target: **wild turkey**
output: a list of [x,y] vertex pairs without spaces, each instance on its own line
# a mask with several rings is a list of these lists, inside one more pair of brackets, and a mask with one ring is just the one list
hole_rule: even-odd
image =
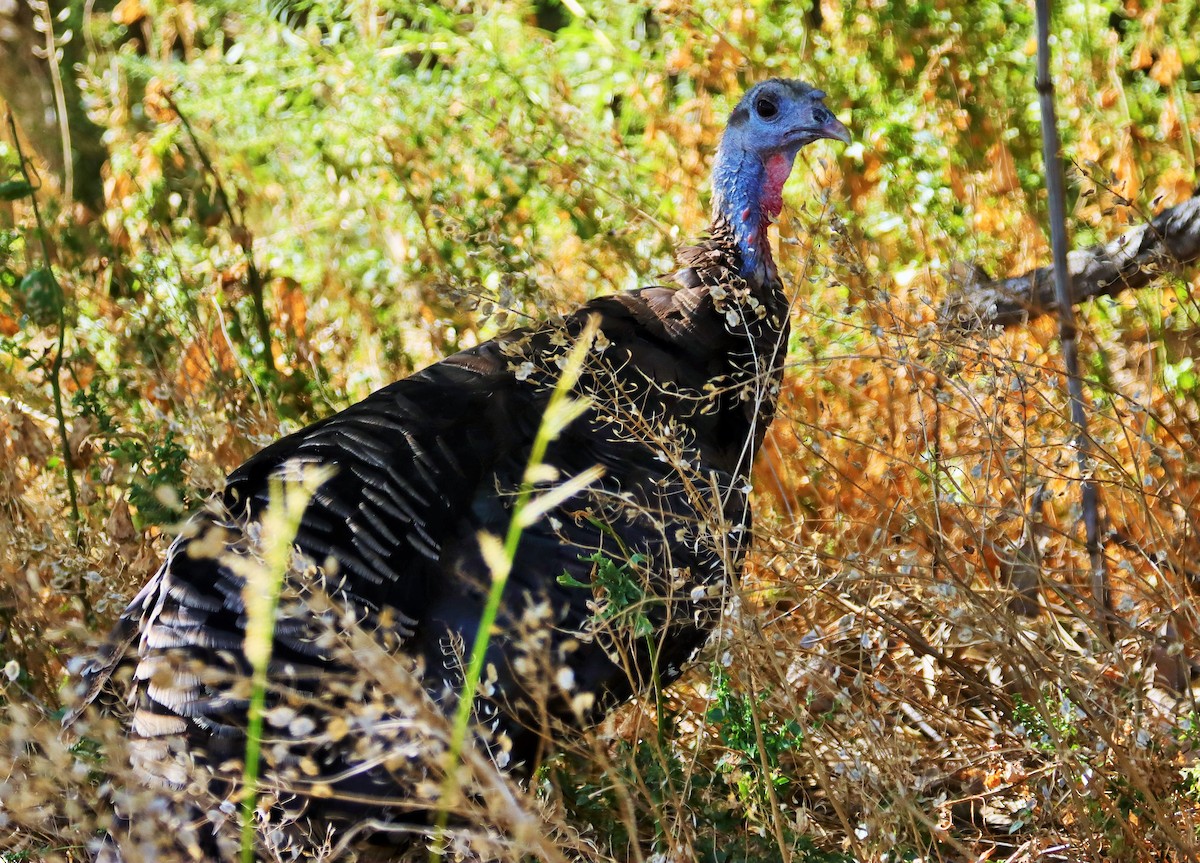
[[[343,683],[347,655],[334,646],[337,628],[354,625],[388,656],[403,658],[430,703],[452,713],[491,580],[478,535],[505,536],[536,432],[566,354],[593,321],[594,335],[575,391],[591,402],[549,445],[544,462],[556,470],[543,489],[601,467],[603,475],[560,500],[522,533],[487,654],[487,677],[475,710],[477,740],[503,768],[526,774],[535,764],[549,724],[585,725],[636,692],[672,681],[712,628],[749,545],[749,469],[774,414],[787,342],[788,309],[766,233],[781,208],[781,191],[800,148],[820,137],[849,142],[848,131],[823,104],[824,93],[800,81],[773,79],[754,86],[734,108],[713,165],[713,217],[708,239],[681,251],[671,287],[652,287],[593,300],[558,324],[523,329],[460,352],[264,449],[231,474],[218,506],[197,515],[170,548],[165,564],[125,610],[104,657],[84,673],[91,693],[103,688],[117,667],[133,670],[125,701],[134,749],[147,772],[173,788],[196,784],[195,770],[208,770],[203,786],[240,773],[247,705],[243,578],[238,559],[251,553],[273,479],[294,477],[304,464],[334,468],[305,511],[295,543],[301,562],[293,565],[274,636],[269,707],[275,771],[306,819],[421,817],[419,754],[393,734],[382,752],[362,743],[365,725],[304,720],[319,705],[351,714],[363,691]],[[636,607],[621,607],[611,579],[632,581]],[[394,695],[372,714],[380,722],[404,711]]]

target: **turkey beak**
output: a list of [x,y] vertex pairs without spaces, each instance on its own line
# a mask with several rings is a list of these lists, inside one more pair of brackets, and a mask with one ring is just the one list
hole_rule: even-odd
[[850,133],[846,126],[834,116],[829,121],[820,126],[817,131],[819,136],[830,139],[840,141],[845,144],[849,145],[852,141]]

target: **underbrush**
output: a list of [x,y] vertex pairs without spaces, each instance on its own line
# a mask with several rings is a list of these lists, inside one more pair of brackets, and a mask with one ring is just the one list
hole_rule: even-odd
[[[957,260],[999,274],[1020,274],[1047,260],[1026,14],[999,3],[874,4],[870,13],[825,2],[806,10],[651,5],[574,12],[572,4],[506,4],[470,13],[407,3],[238,9],[219,3],[161,2],[94,19],[80,85],[108,148],[102,212],[88,213],[59,198],[48,175],[0,205],[0,861],[87,859],[119,811],[135,813],[126,860],[149,859],[180,830],[171,795],[145,786],[118,720],[92,712],[68,735],[58,721],[75,695],[72,673],[160,562],[174,526],[257,448],[455,350],[669,270],[671,247],[704,230],[704,181],[719,118],[745,83],[775,70],[817,79],[858,141],[844,156],[807,150],[789,189],[777,256],[794,300],[784,393],[754,475],[754,549],[714,636],[676,685],[623,706],[587,734],[563,734],[526,788],[467,751],[475,798],[454,814],[448,855],[515,861],[1180,861],[1200,857],[1200,714],[1196,702],[1200,391],[1192,359],[1200,342],[1199,276],[1186,270],[1080,308],[1085,391],[1109,598],[1096,597],[1056,323],[1047,316],[1000,331],[953,332],[937,316]],[[1080,243],[1107,239],[1192,193],[1200,108],[1194,3],[1127,3],[1062,10],[1059,96],[1071,174],[1072,223]],[[354,711],[407,692],[403,664],[360,643],[346,658],[366,696]],[[606,570],[611,612],[637,624],[639,592],[620,565]],[[3,141],[0,183],[21,173],[14,141]],[[309,836],[316,858],[351,851]],[[422,714],[431,739],[444,739],[443,717]],[[362,859],[392,858],[387,845],[355,849]],[[264,857],[289,859],[265,829]]]

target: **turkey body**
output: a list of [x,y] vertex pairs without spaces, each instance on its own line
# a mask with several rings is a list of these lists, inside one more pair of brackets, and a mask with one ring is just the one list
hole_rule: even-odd
[[[243,568],[237,564],[257,534],[274,479],[288,479],[310,464],[332,469],[303,514],[294,547],[307,565],[292,567],[287,585],[298,594],[327,594],[333,617],[296,603],[282,605],[274,633],[268,711],[285,706],[288,717],[344,708],[357,697],[353,686],[326,691],[347,666],[327,637],[343,611],[389,655],[403,657],[428,702],[452,713],[493,578],[478,537],[506,535],[541,420],[567,353],[587,329],[591,341],[575,391],[588,406],[548,444],[542,490],[599,468],[599,477],[555,504],[522,532],[486,656],[487,677],[474,711],[479,742],[499,766],[521,774],[533,768],[553,727],[586,725],[632,694],[674,679],[714,626],[750,543],[749,470],[775,410],[788,334],[788,305],[764,240],[769,213],[736,202],[717,211],[707,240],[681,251],[672,284],[595,299],[560,322],[516,331],[449,357],[265,448],[230,475],[218,505],[192,518],[159,571],[124,612],[107,655],[87,673],[94,691],[119,667],[132,671],[124,698],[135,754],[149,773],[173,788],[195,785],[197,764],[211,771],[213,787],[241,774],[248,698]],[[421,758],[374,757],[345,730],[321,736],[329,716],[289,728],[292,743],[306,736],[315,742],[278,764],[307,818],[422,817],[412,765]],[[846,139],[844,128],[818,105],[823,94],[797,82],[771,81],[747,95],[756,122],[770,123],[793,100],[816,136]],[[634,587],[620,594],[611,581],[613,571]]]
[[[334,469],[304,513],[294,545],[330,573],[331,592],[374,618],[386,611],[405,650],[423,658],[425,688],[435,700],[452,698],[462,680],[455,651],[473,642],[492,578],[480,552],[479,532],[503,537],[560,362],[591,318],[599,328],[576,389],[591,403],[550,445],[544,461],[565,479],[600,465],[604,474],[586,490],[568,498],[522,532],[488,656],[508,700],[537,699],[519,680],[510,633],[532,605],[552,609],[550,659],[570,671],[572,694],[590,694],[589,719],[652,681],[671,681],[714,623],[731,574],[738,571],[749,536],[748,470],[773,413],[787,330],[786,303],[777,282],[751,294],[724,237],[693,253],[708,264],[677,275],[692,287],[654,287],[593,301],[557,325],[515,332],[460,353],[380,390],[354,406],[272,444],[230,474],[218,511],[201,514],[171,549],[167,563],[130,606],[123,621],[140,637],[138,683],[152,680],[165,660],[174,668],[224,663],[230,675],[245,674],[243,578],[218,558],[237,547],[231,536],[262,513],[269,501],[270,480],[308,463]],[[147,738],[184,734],[190,750],[219,761],[241,755],[245,702],[204,684],[199,675],[170,674],[171,684],[137,685],[131,701],[133,729]],[[594,631],[595,594],[577,585],[592,583],[597,552],[618,565],[631,563],[648,599],[631,618],[648,620],[657,636],[653,645]],[[285,625],[277,633],[273,660],[319,680],[323,660],[305,627],[293,638]],[[529,765],[541,731],[519,707],[506,730],[513,742],[512,760]],[[559,701],[555,717],[577,723],[575,712]],[[210,527],[223,530],[219,555],[213,552]]]

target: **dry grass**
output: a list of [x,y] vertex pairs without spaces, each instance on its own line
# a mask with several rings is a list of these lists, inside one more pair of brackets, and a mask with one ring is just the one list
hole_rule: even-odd
[[[834,163],[816,152],[796,169],[778,257],[795,297],[785,392],[755,472],[755,549],[711,643],[660,704],[647,697],[617,710],[599,729],[555,740],[562,752],[523,788],[469,747],[451,852],[466,859],[678,863],[695,860],[1182,861],[1200,858],[1200,784],[1196,698],[1200,399],[1178,376],[1200,342],[1200,276],[1187,272],[1081,310],[1093,441],[1115,614],[1108,628],[1093,596],[1055,321],[958,337],[936,322],[948,261],[981,258],[998,274],[1023,272],[1047,259],[1033,184],[1018,176],[1025,142],[1006,136],[1021,99],[968,74],[981,55],[968,37],[932,34],[923,66],[871,16],[847,14],[827,51],[865,58],[857,70],[828,69],[832,105],[840,85],[871,120],[861,151]],[[700,17],[663,8],[665,59],[632,75],[621,96],[645,115],[641,138],[588,128],[563,78],[546,75],[549,108],[511,96],[517,132],[487,88],[455,90],[471,134],[419,146],[393,125],[357,136],[378,159],[366,180],[325,190],[275,174],[261,184],[249,157],[232,145],[218,162],[242,191],[263,261],[297,230],[283,214],[305,202],[304,227],[325,240],[295,280],[283,264],[266,284],[276,368],[265,374],[248,345],[244,256],[219,214],[198,238],[154,210],[177,188],[195,225],[210,181],[181,137],[161,145],[174,120],[150,84],[113,66],[94,73],[112,151],[106,212],[85,228],[60,213],[59,276],[80,315],[68,338],[68,397],[100,382],[104,412],[70,408],[70,455],[80,486],[82,547],[74,545],[45,365],[55,338],[10,314],[15,287],[0,282],[0,576],[0,860],[84,860],[107,828],[126,838],[126,860],[149,859],[186,832],[172,794],[144,786],[117,720],[89,713],[70,737],[57,720],[71,696],[70,671],[158,564],[169,537],[147,516],[159,485],[164,508],[182,488],[193,506],[246,456],[282,433],[495,329],[485,312],[559,310],[662,269],[669,222],[685,237],[703,230],[702,184],[721,106],[711,92],[734,92],[755,52],[781,38],[751,14],[723,15],[720,41]],[[1146,215],[1104,190],[1113,180],[1147,212],[1187,197],[1200,105],[1160,62],[1171,57],[1166,4],[1133,15],[1137,39],[1096,41],[1082,58],[1067,54],[1059,98],[1079,166],[1073,224],[1104,238]],[[432,757],[447,741],[447,721],[414,693],[410,670],[352,626],[338,629],[348,671],[343,720],[407,708]],[[339,241],[321,220],[340,212],[380,250],[395,279],[363,288],[350,264],[321,257]],[[202,89],[212,66],[182,73],[204,142],[222,150],[221,92]],[[182,14],[147,29],[159,53],[205,59],[199,24]],[[387,118],[411,95],[349,86],[367,75],[353,58],[321,72]],[[1134,77],[1156,82],[1161,134],[1152,140],[1128,118]],[[323,835],[306,837],[314,859],[390,858],[387,846],[349,849]],[[944,162],[926,167],[897,160],[916,132],[947,142]],[[581,206],[606,206],[617,227],[585,236],[562,226]],[[576,197],[503,203],[516,168],[526,180]],[[922,94],[919,113],[894,120],[872,102],[914,90]],[[601,160],[615,173],[597,178],[558,154],[560,147]],[[3,225],[26,237],[31,215],[22,203],[3,204]],[[357,195],[375,182],[412,191],[387,203]],[[263,859],[289,859],[272,830],[263,826]],[[2,263],[32,269],[38,253],[29,241]],[[363,747],[383,747],[388,727],[365,724]],[[999,119],[975,122],[963,106],[973,97]],[[672,75],[694,82],[695,95],[677,98]],[[931,187],[952,192],[954,206],[921,195]],[[464,307],[469,293],[488,295],[480,314]],[[113,810],[137,813],[127,829],[113,823]],[[172,469],[170,439],[187,458]],[[829,189],[833,218],[815,203]],[[443,250],[472,247],[465,263]]]
[[[795,303],[801,346],[794,351],[781,409],[756,472],[757,540],[745,577],[711,645],[660,708],[642,701],[622,709],[595,733],[560,740],[567,753],[526,790],[513,785],[476,754],[469,762],[474,793],[451,849],[480,859],[719,860],[723,846],[760,859],[888,859],[901,852],[932,859],[1192,859],[1196,852],[1192,690],[1195,471],[1183,442],[1195,427],[1186,404],[1158,392],[1146,410],[1130,391],[1148,385],[1133,349],[1110,367],[1115,385],[1091,418],[1110,537],[1106,555],[1116,591],[1114,641],[1099,624],[1081,534],[1063,391],[1044,329],[954,340],[931,325],[931,306],[919,288],[893,293],[855,285],[852,239],[814,224],[805,227],[833,250],[819,289]],[[97,585],[92,613],[110,616],[116,599],[154,563],[158,540],[123,526],[118,505],[84,554],[48,526],[61,520],[62,490],[43,463],[50,428],[9,401],[6,445],[9,450],[6,579],[11,664],[3,738],[5,820],[10,858],[75,859],[118,809],[137,813],[129,859],[180,833],[178,809],[137,780],[118,724],[95,715],[71,738],[60,735],[52,707],[65,662],[95,638],[66,597],[80,578]],[[345,719],[411,698],[426,731],[425,763],[445,746],[447,721],[423,703],[398,661],[351,628],[345,648],[355,693]],[[349,859],[341,836],[309,842],[318,859]],[[817,328],[828,335],[819,347],[802,337]],[[849,281],[851,310],[833,283]],[[809,271],[829,253],[819,250],[806,259]]]

